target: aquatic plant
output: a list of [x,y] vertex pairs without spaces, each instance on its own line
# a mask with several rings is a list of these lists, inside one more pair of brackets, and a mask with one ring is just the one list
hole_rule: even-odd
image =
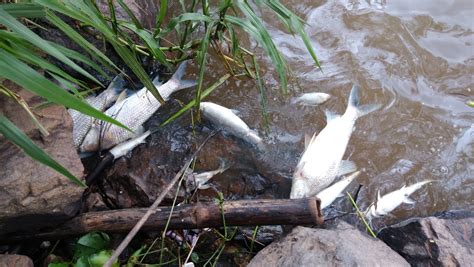
[[[221,0],[216,3],[205,0],[179,1],[180,10],[167,23],[165,18],[170,16],[169,1],[161,0],[154,28],[146,29],[122,0],[108,0],[108,15],[102,13],[93,0],[32,0],[18,3],[0,5],[0,48],[0,80],[7,79],[53,103],[77,110],[90,116],[125,127],[120,123],[89,106],[83,99],[81,90],[89,90],[87,84],[92,82],[102,86],[98,80],[75,62],[80,62],[105,75],[103,68],[116,72],[121,71],[112,61],[60,18],[58,14],[77,20],[79,24],[94,29],[102,40],[111,45],[124,62],[161,103],[163,100],[140,63],[141,58],[148,57],[169,68],[173,65],[194,56],[199,66],[198,81],[195,99],[178,113],[182,113],[193,106],[198,107],[201,99],[214,90],[205,90],[203,83],[206,70],[209,49],[213,49],[222,61],[231,76],[245,75],[256,80],[256,86],[259,91],[263,117],[268,124],[266,108],[267,97],[257,61],[252,52],[242,46],[236,33],[238,30],[246,33],[260,45],[271,59],[279,76],[282,92],[287,94],[287,66],[260,17],[258,11],[265,8],[271,10],[280,20],[287,30],[301,37],[316,66],[320,67],[316,55],[304,30],[304,21],[276,0],[235,1],[229,0]],[[86,51],[89,57],[43,39],[32,31],[30,27],[40,27],[41,21],[33,22],[40,17],[60,29],[72,40]],[[12,124],[2,115],[0,132],[21,148],[36,147],[32,141],[16,135],[17,131],[7,136],[5,129],[12,129]],[[63,174],[77,183],[82,184],[63,168],[52,160],[47,161],[37,146],[29,155],[34,154],[36,159],[43,158],[43,163]],[[81,74],[87,82],[74,78],[57,66],[44,59],[45,54],[55,58]],[[126,21],[117,19],[115,12],[116,7],[120,6],[131,19]],[[178,36],[178,42],[169,46],[162,46],[169,43],[170,36]],[[12,97],[12,91],[3,86],[1,91]],[[43,72],[49,74],[55,82],[44,78]],[[64,85],[71,93],[60,88],[56,83]],[[73,85],[77,85],[82,89],[77,91]],[[198,117],[200,109],[195,109]],[[36,126],[41,127],[36,120]]]

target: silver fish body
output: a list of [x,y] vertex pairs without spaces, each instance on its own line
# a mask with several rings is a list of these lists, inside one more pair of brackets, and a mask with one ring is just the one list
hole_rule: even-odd
[[311,93],[306,93],[300,96],[292,98],[290,103],[292,104],[296,104],[312,106],[320,105],[330,99],[331,96],[329,94],[318,92],[313,92]]
[[145,139],[152,133],[149,131],[147,131],[142,134],[136,137],[121,143],[115,146],[109,151],[114,157],[114,159],[117,159],[125,155],[129,152],[131,151],[137,146],[143,143],[145,143]]
[[380,196],[380,191],[377,192],[377,200],[369,206],[365,213],[369,219],[377,217],[384,216],[388,214],[403,203],[412,204],[416,202],[408,197],[424,185],[428,183],[433,182],[432,180],[427,180],[408,186],[404,186],[397,190],[391,192],[383,196]]
[[[122,77],[122,75],[117,75],[112,81],[109,85],[108,88],[101,93],[97,96],[90,96],[85,99],[88,104],[94,108],[98,110],[103,111],[115,102],[119,96],[122,91],[124,90],[125,82]],[[68,110],[73,122],[73,141],[76,148],[80,146],[95,120],[95,118],[91,117],[73,109]]]
[[[124,100],[117,103],[105,111],[105,114],[116,119],[133,131],[131,132],[118,126],[108,123],[100,122],[96,121],[92,126],[90,130],[87,134],[80,148],[80,152],[89,152],[111,148],[113,146],[138,135],[144,123],[158,110],[161,104],[145,87],[139,91]],[[196,85],[195,81],[182,80],[186,66],[186,62],[183,62],[178,68],[174,75],[164,84],[156,88],[165,101],[169,99],[170,95],[175,92]]]
[[333,203],[341,194],[347,187],[360,173],[360,171],[356,172],[341,179],[341,180],[335,183],[329,187],[316,194],[316,197],[320,199],[321,201],[321,209],[323,209],[327,207]]
[[300,198],[307,197],[314,193],[318,193],[332,183],[339,172],[341,161],[352,133],[356,119],[379,108],[381,105],[370,105],[358,106],[358,86],[353,86],[349,98],[348,107],[343,115],[339,116],[326,112],[327,120],[327,125],[318,135],[314,134],[308,146],[302,156],[295,170],[293,177],[293,181],[290,198]]
[[204,117],[213,123],[216,127],[221,128],[237,137],[242,139],[250,143],[255,145],[260,148],[263,148],[263,142],[256,132],[250,129],[246,123],[241,119],[231,110],[227,108],[211,102],[200,102],[200,109]]
[[208,181],[216,175],[225,172],[230,166],[224,162],[221,165],[217,170],[204,172],[200,173],[189,173],[186,182],[186,187],[189,192],[193,191],[197,189],[206,189],[210,187],[206,185]]

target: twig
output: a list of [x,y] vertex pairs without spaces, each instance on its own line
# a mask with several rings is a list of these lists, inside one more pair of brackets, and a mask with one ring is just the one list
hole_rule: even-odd
[[181,177],[188,168],[194,158],[211,137],[217,133],[211,133],[203,142],[194,153],[179,172],[175,176],[173,179],[162,192],[155,201],[145,214],[135,226],[129,233],[114,252],[105,264],[104,267],[111,267],[112,265],[118,258],[123,251],[128,245],[142,227],[143,225],[148,219],[156,210],[158,206],[162,201],[166,195],[171,189],[174,185]]
[[376,238],[376,236],[374,232],[373,232],[371,228],[366,221],[363,214],[360,211],[357,205],[351,195],[350,195],[348,191],[347,194],[349,198],[356,210],[358,215],[365,225],[366,228],[373,237]]

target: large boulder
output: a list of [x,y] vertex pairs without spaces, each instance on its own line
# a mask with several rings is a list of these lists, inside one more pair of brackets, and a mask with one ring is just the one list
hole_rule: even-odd
[[445,213],[438,217],[414,218],[386,228],[381,231],[378,236],[388,245],[404,257],[408,262],[414,266],[471,266],[474,262],[474,212],[450,212]]
[[352,226],[344,222],[340,222],[335,229],[317,229],[302,227],[295,227],[293,231],[280,241],[272,243],[257,254],[248,265],[249,267],[266,266],[385,266],[410,266],[405,260],[381,241],[370,237]]
[[[19,148],[0,135],[0,234],[5,234],[10,232],[36,229],[43,226],[58,224],[77,213],[84,188],[77,186],[68,179],[50,168],[37,162],[28,156]],[[72,143],[72,122],[65,108],[55,105],[35,110],[36,115],[41,123],[49,132],[50,136],[42,136],[33,124],[26,112],[13,100],[2,95],[0,99],[0,114],[3,114],[26,133],[33,141],[53,158],[65,167],[74,175],[80,178],[83,174],[83,166]],[[39,105],[43,100],[29,92],[17,89],[17,93],[32,106]],[[6,84],[9,89],[16,88],[11,84]]]

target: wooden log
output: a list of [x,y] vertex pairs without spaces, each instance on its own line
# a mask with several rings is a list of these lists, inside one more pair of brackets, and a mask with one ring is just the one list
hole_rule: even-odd
[[[306,198],[302,199],[272,199],[225,201],[222,206],[225,217],[226,226],[286,225],[296,225],[323,224],[323,218],[320,208],[320,200],[316,198]],[[12,235],[0,237],[1,241],[19,241],[33,238],[38,239],[59,239],[83,234],[94,231],[113,232],[117,233],[130,231],[147,210],[145,207],[138,209],[127,209],[85,213],[50,231],[40,233]],[[172,213],[168,229],[194,229],[223,226],[222,214],[220,205],[215,203],[200,203],[175,207]],[[158,207],[156,211],[145,223],[142,230],[163,230],[170,215],[172,207]]]

